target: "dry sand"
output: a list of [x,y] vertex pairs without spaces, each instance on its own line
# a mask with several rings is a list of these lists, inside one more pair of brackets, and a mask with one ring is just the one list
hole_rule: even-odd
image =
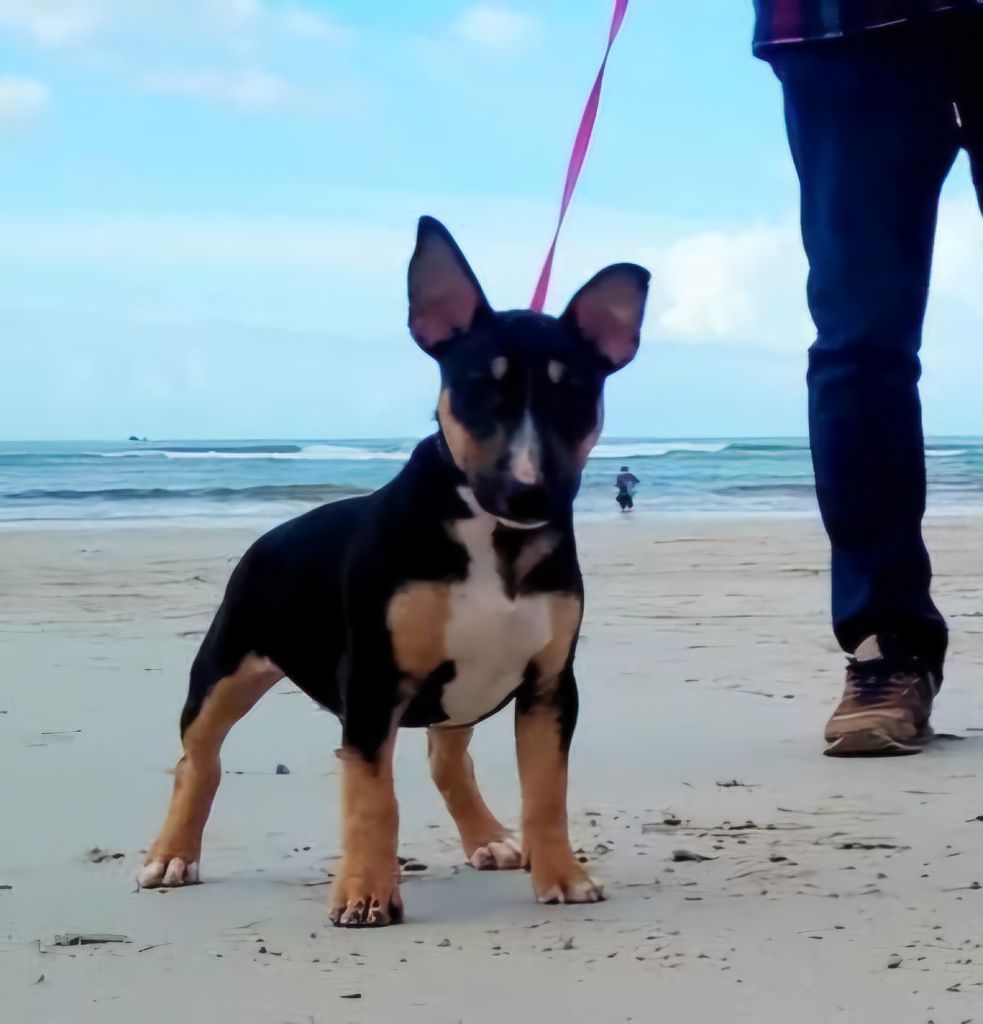
[[[251,537],[242,529],[143,528],[0,533],[0,1018],[6,1022],[234,1022],[264,1024],[319,1022],[482,1022],[829,1021],[956,1024],[983,1019],[982,822],[983,715],[982,524],[948,520],[929,529],[939,569],[938,596],[953,625],[953,651],[936,727],[959,734],[914,758],[849,763],[820,757],[820,730],[840,685],[842,661],[828,634],[826,553],[817,525],[809,520],[649,522],[638,514],[581,530],[589,603],[578,666],[583,710],[573,753],[571,806],[575,845],[585,849],[610,901],[587,907],[538,907],[524,873],[480,874],[464,868],[452,827],[427,776],[422,733],[404,733],[398,763],[403,853],[429,866],[403,886],[408,919],[402,927],[366,932],[337,931],[328,926],[326,876],[338,852],[337,722],[284,682],[236,729],[225,748],[224,781],[205,840],[202,886],[172,892],[136,891],[131,879],[166,807],[187,667],[233,562]],[[490,805],[512,822],[518,810],[510,715],[505,712],[478,730],[474,754]],[[51,946],[56,933],[116,932],[130,941],[78,948]],[[673,864],[678,848],[714,859]],[[123,856],[90,862],[93,846]]]

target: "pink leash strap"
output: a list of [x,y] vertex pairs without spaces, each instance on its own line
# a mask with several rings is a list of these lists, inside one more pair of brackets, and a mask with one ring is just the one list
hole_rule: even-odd
[[628,5],[628,0],[615,0],[610,30],[606,49],[583,113],[570,156],[556,229],[538,280],[530,306],[531,310],[539,313],[543,310],[549,286],[558,238],[586,156],[595,123],[606,65],[614,42],[622,25]]

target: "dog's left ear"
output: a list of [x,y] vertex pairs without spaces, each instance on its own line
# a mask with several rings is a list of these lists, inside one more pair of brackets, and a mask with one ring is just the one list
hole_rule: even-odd
[[610,372],[620,369],[634,358],[640,344],[640,332],[651,273],[638,265],[625,263],[613,265],[601,271],[576,293],[562,316],[562,320],[572,325],[584,340],[588,342],[611,368]]
[[437,346],[468,330],[483,316],[491,314],[491,309],[474,274],[452,236],[438,220],[424,216],[419,221],[416,247],[410,262],[408,274],[409,326],[412,336],[425,351],[432,353]]

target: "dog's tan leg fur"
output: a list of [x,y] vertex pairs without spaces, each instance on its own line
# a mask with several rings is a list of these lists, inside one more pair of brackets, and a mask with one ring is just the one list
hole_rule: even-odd
[[398,827],[398,810],[394,787],[393,764],[396,726],[372,762],[354,748],[342,748],[338,753],[342,766],[342,859],[333,888],[331,918],[335,925],[346,927],[380,926],[402,921],[402,905],[398,885],[399,869],[397,855]]
[[428,758],[432,778],[457,826],[467,861],[478,870],[504,870],[518,868],[521,864],[521,850],[509,831],[495,817],[487,807],[476,783],[473,761],[467,750],[474,731],[469,728],[461,729],[429,728],[428,733]]
[[517,751],[522,799],[523,861],[530,868],[535,896],[541,902],[579,903],[600,901],[603,895],[573,854],[568,834],[567,802],[567,756],[561,745],[560,728],[555,708],[543,705],[516,716]]
[[179,886],[198,881],[203,831],[221,778],[220,749],[229,731],[284,674],[267,659],[251,654],[246,657],[235,672],[217,682],[207,695],[197,716],[187,728],[182,739],[184,752],[175,769],[172,799],[161,831],[151,847],[138,878],[139,884],[146,888]]
[[564,746],[557,697],[563,671],[567,671],[572,643],[579,628],[582,606],[578,597],[563,594],[554,600],[552,610],[552,639],[535,660],[540,676],[527,704],[518,706],[516,717],[516,739],[522,801],[523,862],[531,871],[535,895],[540,902],[596,902],[604,898],[602,891],[591,879],[574,854],[569,840],[567,806],[568,753]]

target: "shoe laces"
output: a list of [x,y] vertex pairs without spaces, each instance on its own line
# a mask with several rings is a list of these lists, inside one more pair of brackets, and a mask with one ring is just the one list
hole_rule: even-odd
[[899,696],[924,682],[933,697],[936,689],[932,675],[926,665],[918,657],[909,655],[887,655],[867,660],[860,660],[854,657],[848,657],[851,684],[859,700],[864,703],[881,701],[892,695]]

